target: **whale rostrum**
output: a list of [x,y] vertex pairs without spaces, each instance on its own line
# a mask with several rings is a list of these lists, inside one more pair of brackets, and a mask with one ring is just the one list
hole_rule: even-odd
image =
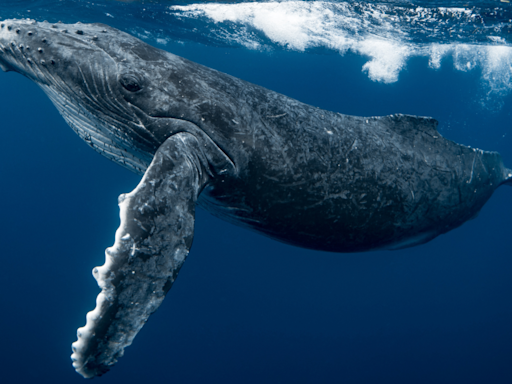
[[498,153],[479,150],[455,143],[442,137],[434,119],[400,114],[381,117],[356,117],[323,110],[155,48],[128,34],[102,24],[69,24],[41,22],[30,20],[7,20],[0,23],[0,69],[21,73],[38,84],[52,101],[71,128],[92,148],[106,157],[143,176],[135,190],[119,197],[121,223],[115,235],[115,244],[106,250],[105,264],[92,270],[101,290],[94,310],[88,313],[86,325],[78,330],[78,340],[73,345],[72,364],[84,378],[101,375],[110,369],[162,301],[174,282],[192,244],[196,204],[225,220],[293,245],[332,252],[356,252],[383,249],[397,249],[424,243],[474,217],[499,186],[512,183],[512,171],[504,166]]

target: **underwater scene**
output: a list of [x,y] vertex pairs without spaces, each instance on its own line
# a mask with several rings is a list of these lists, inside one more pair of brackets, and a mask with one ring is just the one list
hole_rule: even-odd
[[[111,370],[94,380],[100,383],[483,383],[512,383],[512,187],[505,185],[498,188],[476,217],[425,244],[403,249],[348,253],[323,252],[291,246],[219,219],[201,208],[196,211],[194,240],[191,251],[167,297]],[[0,19],[29,19],[59,23],[102,23],[118,29],[160,49],[319,108],[343,114],[368,117],[401,114],[431,117],[439,122],[437,129],[444,138],[475,148],[501,153],[505,166],[512,168],[512,4],[507,0],[481,1],[229,1],[1,0]],[[0,366],[2,383],[82,383],[85,379],[72,367],[71,346],[77,339],[77,328],[85,326],[87,313],[95,307],[100,288],[90,271],[105,263],[105,249],[113,245],[120,220],[117,196],[135,189],[142,177],[93,151],[68,125],[43,89],[24,75],[1,71],[0,76],[0,171],[1,251],[0,286]]]

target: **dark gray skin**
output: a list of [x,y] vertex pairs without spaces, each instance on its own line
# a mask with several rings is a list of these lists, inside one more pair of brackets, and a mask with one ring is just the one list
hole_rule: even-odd
[[121,221],[114,246],[106,250],[106,265],[95,268],[93,273],[102,291],[98,296],[96,309],[88,314],[86,326],[78,330],[78,341],[73,344],[73,365],[85,378],[101,375],[116,362],[152,313],[157,309],[176,278],[192,244],[195,206],[199,204],[214,215],[284,242],[307,248],[337,252],[355,252],[382,249],[393,249],[422,244],[460,225],[476,215],[498,186],[512,183],[512,172],[503,166],[500,154],[470,148],[443,138],[436,130],[437,122],[430,118],[401,115],[381,117],[354,117],[319,109],[152,47],[134,37],[105,25],[73,25],[38,23],[28,20],[7,20],[0,24],[0,67],[6,71],[16,71],[35,81],[47,93],[71,127],[95,150],[126,167],[145,176],[135,190],[120,197]]

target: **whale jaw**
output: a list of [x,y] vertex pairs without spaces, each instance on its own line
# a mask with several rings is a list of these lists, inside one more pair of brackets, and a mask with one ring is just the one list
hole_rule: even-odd
[[[38,84],[51,100],[70,127],[93,149],[109,159],[138,174],[143,174],[151,161],[156,145],[148,140],[139,140],[134,137],[133,131],[144,131],[142,124],[136,117],[131,108],[116,91],[117,75],[117,64],[111,56],[95,44],[100,40],[97,36],[105,29],[100,25],[92,25],[52,23],[13,19],[0,22],[0,68],[5,72],[13,71],[21,74]],[[96,66],[101,63],[100,71]]]

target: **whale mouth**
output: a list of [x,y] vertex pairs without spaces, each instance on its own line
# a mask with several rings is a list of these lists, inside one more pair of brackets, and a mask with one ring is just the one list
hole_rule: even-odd
[[83,25],[68,25],[59,23],[55,24],[25,19],[21,20],[12,20],[0,21],[0,68],[5,72],[13,71],[19,73],[33,81],[45,92],[69,126],[92,148],[109,159],[139,174],[143,174],[152,159],[152,154],[147,151],[137,149],[129,136],[124,133],[127,129],[122,128],[132,120],[132,111],[120,103],[116,97],[111,95],[112,90],[109,83],[107,74],[96,69],[94,59],[109,54],[89,42],[95,40],[94,29],[88,33],[84,32],[87,27]]

